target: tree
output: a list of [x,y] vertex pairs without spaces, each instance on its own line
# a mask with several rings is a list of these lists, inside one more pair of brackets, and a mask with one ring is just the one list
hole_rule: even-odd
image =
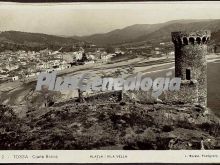
[[115,51],[116,50],[112,47],[108,47],[104,50],[108,53],[114,53]]
[[88,61],[88,59],[85,53],[83,53],[82,58],[83,63],[84,61]]

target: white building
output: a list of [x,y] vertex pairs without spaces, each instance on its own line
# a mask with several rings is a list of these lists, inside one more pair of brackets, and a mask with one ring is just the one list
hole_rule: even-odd
[[66,69],[71,67],[71,65],[69,64],[63,64],[61,65],[60,66],[61,70]]
[[38,64],[37,63],[36,69],[44,69],[44,66],[46,66],[42,63]]
[[6,74],[4,75],[0,75],[0,79],[4,79],[8,77],[9,75],[10,74]]
[[24,61],[20,62],[21,65],[26,65],[28,64]]
[[86,61],[85,64],[92,64],[96,63],[92,60],[93,61]]
[[81,60],[83,55],[84,51],[76,51],[78,52],[73,52],[73,56],[74,56],[76,60]]
[[10,71],[20,68],[19,67],[18,65],[7,65],[6,68],[7,69]]
[[17,76],[13,76],[12,79],[14,81],[18,80],[20,78]]
[[109,60],[114,56],[116,55],[114,54],[108,54],[103,56],[102,57],[103,62],[104,61],[108,61]]
[[26,75],[26,78],[30,77],[34,77],[35,75],[36,74],[32,73],[28,75]]
[[172,51],[168,53],[170,54],[168,55],[174,55],[175,54],[174,51]]
[[161,52],[157,50],[155,52],[156,55],[159,55]]
[[95,60],[95,56],[93,55],[89,55],[89,57],[88,58],[92,60]]

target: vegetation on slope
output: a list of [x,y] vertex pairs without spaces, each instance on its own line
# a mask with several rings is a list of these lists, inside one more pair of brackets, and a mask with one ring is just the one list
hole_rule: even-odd
[[205,149],[219,149],[220,146],[218,136],[220,132],[219,120],[210,115],[202,115],[203,108],[196,106],[184,106],[156,104],[149,105],[124,103],[94,104],[81,104],[74,102],[70,102],[62,105],[47,108],[32,110],[27,113],[26,117],[21,118],[17,118],[11,108],[4,106],[0,107],[1,111],[0,138],[1,139],[0,146],[1,149],[142,149],[146,150],[153,149],[201,149],[201,142],[203,142]]

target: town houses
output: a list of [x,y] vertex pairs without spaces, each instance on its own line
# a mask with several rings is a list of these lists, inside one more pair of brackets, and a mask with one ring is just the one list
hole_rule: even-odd
[[88,47],[82,46],[73,46],[72,50],[68,52],[65,52],[62,47],[57,50],[51,50],[48,48],[38,51],[23,51],[25,50],[12,51],[6,50],[0,53],[0,82],[5,81],[9,81],[24,80],[29,79],[35,77],[41,73],[41,72],[45,72],[49,73],[53,71],[61,71],[73,67],[77,65],[91,65],[99,63],[107,63],[116,60],[116,61],[125,58],[123,57],[131,58],[138,57],[147,58],[151,57],[156,58],[165,56],[166,57],[174,57],[174,54],[171,42],[163,42],[158,44],[144,43],[137,45],[126,45],[118,47],[110,47],[112,46],[102,48],[94,45]]
[[78,64],[84,65],[97,63],[102,62],[106,62],[116,54],[109,54],[102,50],[89,51],[85,52],[85,51],[81,46],[78,50],[71,52],[61,52],[62,48],[56,51],[54,51],[47,49],[42,50],[37,52],[33,51],[8,51],[0,52],[0,82],[5,81],[9,81],[24,80],[30,78],[35,77],[41,73],[41,72],[45,72],[49,73],[53,71],[60,71],[71,67]]

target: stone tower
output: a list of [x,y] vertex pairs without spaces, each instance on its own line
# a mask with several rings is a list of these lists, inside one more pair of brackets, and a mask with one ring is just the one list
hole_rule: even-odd
[[207,43],[210,39],[211,34],[210,31],[204,30],[200,31],[192,32],[173,32],[171,33],[173,42],[175,47],[175,77],[179,77],[183,80],[197,80],[198,86],[198,103],[204,106],[208,105],[207,104],[207,62],[206,58],[207,52]]

